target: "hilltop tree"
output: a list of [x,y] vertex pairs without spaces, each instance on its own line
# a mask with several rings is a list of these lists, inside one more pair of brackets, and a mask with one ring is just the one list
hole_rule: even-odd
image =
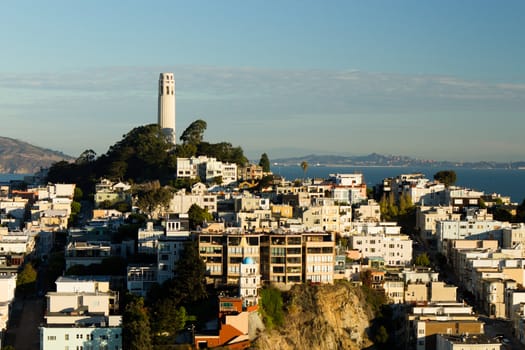
[[140,182],[159,179],[165,181],[170,178],[175,171],[176,163],[174,154],[172,153],[173,145],[161,131],[158,125],[154,124],[142,126],[133,129],[124,136],[122,140],[111,146],[106,154],[98,158],[96,163],[98,177],[108,177],[113,180],[131,180],[134,182]]
[[456,175],[455,171],[451,170],[442,170],[444,171],[439,171],[435,174],[434,175],[434,180],[438,181],[448,187],[455,184],[456,180]]
[[270,161],[268,155],[265,153],[264,152],[261,156],[259,163],[259,166],[261,166],[263,170],[263,172],[270,172]]
[[206,142],[199,142],[197,149],[197,155],[204,155],[209,157],[213,157],[222,162],[234,163],[240,166],[245,165],[248,161],[244,155],[243,151],[241,147],[233,147],[231,143],[226,142],[222,142],[213,144]]
[[81,154],[75,161],[76,164],[80,164],[93,163],[96,159],[96,153],[94,150],[90,149],[88,149],[81,153]]
[[180,137],[180,139],[184,144],[197,145],[201,143],[203,139],[204,132],[207,127],[207,123],[200,119],[198,119],[190,124],[184,131]]

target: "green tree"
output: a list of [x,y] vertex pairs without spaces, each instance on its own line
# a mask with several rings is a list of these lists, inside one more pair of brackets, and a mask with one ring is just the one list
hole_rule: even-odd
[[85,150],[75,161],[76,164],[80,164],[93,163],[96,159],[96,152],[91,149],[87,149],[89,150]]
[[233,147],[231,143],[226,142],[222,142],[213,144],[203,141],[198,144],[197,151],[197,155],[202,155],[215,158],[223,162],[234,163],[240,166],[245,165],[248,161],[244,155],[243,151],[241,147]]
[[430,260],[427,254],[426,253],[422,253],[417,256],[414,262],[416,266],[423,266],[425,267],[430,266]]
[[173,158],[173,145],[161,131],[157,124],[144,125],[133,129],[125,135],[121,140],[110,147],[107,153],[97,159],[96,164],[96,170],[98,177],[108,177],[113,180],[131,180],[136,183],[139,183],[152,180],[159,180],[164,183],[173,176],[175,169]]
[[37,276],[37,272],[30,261],[24,265],[24,266],[21,272],[18,274],[16,282],[16,290],[17,294],[22,295],[27,295],[35,292]]
[[283,301],[281,292],[277,288],[271,287],[266,287],[261,290],[261,294],[260,304],[263,320],[267,328],[271,329],[275,327],[279,327],[283,325],[284,321]]
[[399,211],[398,215],[404,215],[406,214],[412,209],[413,205],[411,197],[408,193],[404,192],[400,197],[399,204]]
[[180,137],[180,140],[185,144],[198,145],[203,139],[203,134],[207,127],[207,123],[200,119],[198,119],[190,124],[184,131]]
[[152,345],[150,333],[150,319],[142,298],[134,297],[130,296],[131,300],[127,302],[123,313],[122,322],[123,348],[131,350],[152,350]]
[[197,242],[189,242],[184,248],[180,257],[175,266],[175,277],[171,282],[169,286],[172,294],[179,294],[181,300],[184,305],[190,304],[206,298],[207,296],[205,277],[206,266],[199,253]]
[[388,341],[389,336],[388,333],[387,328],[386,330],[385,326],[381,325],[378,329],[376,335],[375,333],[374,339],[375,343],[380,344],[386,344]]
[[139,191],[137,200],[136,204],[140,210],[149,215],[152,215],[153,212],[158,209],[164,209],[168,208],[171,199],[173,195],[170,189],[166,187],[162,187],[158,188],[146,189]]
[[443,184],[447,187],[454,185],[457,177],[455,171],[451,170],[445,170],[441,171],[438,171],[438,172],[434,174],[434,180],[438,181]]
[[261,156],[259,163],[259,166],[261,166],[263,170],[263,172],[270,172],[270,161],[268,155],[265,153],[264,152]]
[[177,144],[176,147],[175,154],[176,152],[177,157],[184,158],[190,158],[196,155],[197,151],[197,146],[193,144]]
[[74,193],[74,197],[73,199],[78,202],[80,202],[83,198],[83,192],[81,188],[79,187],[75,187]]
[[513,220],[513,216],[511,212],[505,208],[497,207],[492,210],[494,220],[496,220],[504,222],[509,222]]
[[178,306],[175,300],[168,298],[162,298],[156,302],[153,308],[151,327],[156,339],[155,343],[166,343],[161,341],[157,338],[164,338],[173,339],[179,331],[183,329],[187,320],[186,310],[183,306]]
[[198,205],[194,203],[195,204],[192,204],[188,211],[188,215],[190,226],[191,229],[195,230],[198,226],[202,226],[204,222],[212,221],[213,217],[207,210],[202,208]]

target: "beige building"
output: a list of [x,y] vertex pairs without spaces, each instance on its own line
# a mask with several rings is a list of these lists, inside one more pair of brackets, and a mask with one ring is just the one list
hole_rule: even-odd
[[403,303],[405,295],[405,285],[402,280],[398,278],[394,279],[388,278],[384,280],[383,286],[385,294],[390,303]]
[[510,227],[507,228],[503,228],[503,239],[502,248],[513,248],[517,247],[521,248],[521,255],[525,258],[525,224],[521,223],[519,224],[514,224]]
[[305,282],[318,283],[333,283],[335,260],[335,243],[334,234],[318,233],[303,233],[302,237],[303,241],[303,256],[304,272],[303,281]]
[[457,286],[451,285],[447,285],[443,282],[439,282],[435,281],[430,283],[430,302],[457,302]]
[[375,200],[369,199],[366,204],[362,204],[355,208],[353,214],[354,221],[365,222],[380,222],[381,220],[380,206]]
[[408,316],[407,320],[408,348],[419,350],[435,350],[437,341],[436,338],[437,334],[450,334],[454,335],[473,334],[484,334],[484,324],[473,313],[472,306],[465,306],[461,303],[435,303],[424,306],[415,306],[412,311]]
[[405,303],[413,304],[415,303],[428,302],[428,288],[427,284],[423,283],[409,283],[406,285],[406,289],[404,293],[404,299]]
[[458,213],[454,213],[452,206],[418,206],[416,210],[416,228],[419,232],[422,239],[431,240],[435,239],[436,229],[436,222],[446,220],[460,220],[462,214]]

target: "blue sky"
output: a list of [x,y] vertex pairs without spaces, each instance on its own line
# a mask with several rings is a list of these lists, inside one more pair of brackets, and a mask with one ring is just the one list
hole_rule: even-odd
[[88,1],[0,2],[0,136],[15,138],[77,156],[88,147],[101,154],[133,127],[156,122],[158,73],[165,71],[175,72],[178,134],[195,119],[204,119],[209,124],[204,138],[211,142],[226,141],[242,146],[250,159],[257,159],[263,151],[272,158],[313,153],[360,155],[374,152],[440,160],[525,160],[525,44],[525,1],[292,1],[177,1]]

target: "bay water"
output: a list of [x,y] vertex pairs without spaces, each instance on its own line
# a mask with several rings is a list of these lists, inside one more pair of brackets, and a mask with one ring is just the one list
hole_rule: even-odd
[[494,193],[498,193],[504,196],[510,196],[512,201],[520,203],[525,199],[525,170],[511,169],[477,169],[463,168],[443,169],[428,167],[349,167],[309,166],[304,174],[300,165],[294,166],[278,166],[274,165],[271,170],[276,174],[283,176],[290,180],[306,178],[327,178],[329,174],[344,173],[362,173],[367,186],[371,187],[382,182],[383,179],[390,177],[395,177],[402,174],[417,173],[423,173],[427,178],[432,180],[435,173],[441,170],[454,170],[457,176],[456,185],[484,192],[487,194]]

